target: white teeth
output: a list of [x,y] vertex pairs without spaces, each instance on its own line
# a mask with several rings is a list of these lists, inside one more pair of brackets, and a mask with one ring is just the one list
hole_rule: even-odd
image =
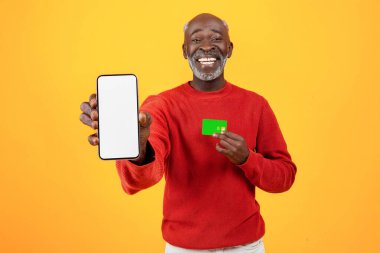
[[216,58],[201,58],[197,60],[202,63],[205,62],[212,62],[216,61]]
[[203,65],[210,65],[214,63],[213,61],[208,62],[204,61],[206,62],[199,62]]

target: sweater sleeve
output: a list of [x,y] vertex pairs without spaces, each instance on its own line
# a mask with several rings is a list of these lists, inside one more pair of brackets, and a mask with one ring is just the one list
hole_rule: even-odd
[[150,127],[150,135],[148,139],[147,148],[151,148],[154,156],[151,162],[140,166],[132,163],[127,160],[116,160],[116,166],[121,182],[122,187],[127,194],[134,194],[141,190],[145,189],[152,186],[160,181],[164,174],[165,162],[170,152],[169,130],[164,111],[165,111],[165,104],[162,98],[158,96],[150,96],[145,100],[140,109],[140,111],[151,113],[152,119],[152,123]]
[[259,122],[256,144],[256,153],[251,148],[247,161],[239,166],[244,171],[245,175],[252,184],[267,192],[278,193],[289,190],[293,183],[294,182],[297,169],[295,164],[292,162],[291,157],[287,150],[287,146],[282,134],[275,116],[267,101],[265,99]]

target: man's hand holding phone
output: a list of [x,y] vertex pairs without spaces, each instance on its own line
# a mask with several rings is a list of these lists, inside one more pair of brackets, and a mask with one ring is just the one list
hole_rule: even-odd
[[[152,122],[152,116],[147,112],[139,112],[139,124],[140,154],[138,158],[134,159],[129,159],[133,162],[137,164],[143,163],[145,159],[147,141],[150,134],[150,126]],[[91,94],[88,102],[84,102],[79,106],[82,112],[80,116],[80,121],[84,124],[90,127],[95,130],[99,129],[98,128],[98,116],[97,99],[96,94]],[[99,144],[99,139],[97,131],[96,133],[92,134],[88,136],[88,140],[91,145],[95,146]]]
[[[88,102],[83,102],[80,106],[82,113],[80,116],[80,121],[86,125],[87,125],[93,129],[96,130],[98,129],[98,118],[97,105],[96,94],[91,94]],[[99,140],[97,132],[93,134],[88,137],[88,138],[89,143],[94,146],[99,144]]]

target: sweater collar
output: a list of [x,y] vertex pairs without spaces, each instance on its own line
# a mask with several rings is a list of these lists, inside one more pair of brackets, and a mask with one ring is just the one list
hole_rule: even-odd
[[223,88],[220,89],[215,91],[201,91],[194,89],[190,84],[190,80],[182,85],[183,88],[186,93],[192,96],[203,99],[212,98],[217,98],[222,97],[229,94],[232,89],[232,84],[227,81],[226,82]]

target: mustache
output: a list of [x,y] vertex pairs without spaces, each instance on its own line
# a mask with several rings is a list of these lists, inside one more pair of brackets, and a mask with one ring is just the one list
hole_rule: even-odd
[[223,57],[222,53],[219,49],[215,48],[211,50],[206,52],[204,50],[200,49],[199,49],[193,53],[194,54],[190,57],[193,59],[208,58],[217,58],[222,59]]

